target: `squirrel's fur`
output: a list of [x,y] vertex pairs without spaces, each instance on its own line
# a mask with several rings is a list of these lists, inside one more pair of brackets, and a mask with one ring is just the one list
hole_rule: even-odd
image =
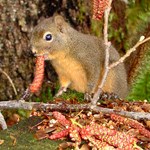
[[[104,70],[105,52],[105,48],[104,41],[99,38],[94,36],[81,33],[72,28],[60,15],[53,17],[44,20],[35,27],[33,31],[31,41],[32,47],[32,51],[38,55],[44,55],[47,59],[51,60],[51,62],[58,75],[60,83],[62,88],[66,88],[68,87],[77,91],[85,93],[93,93],[96,91],[99,84],[103,76]],[[122,99],[126,96],[128,92],[126,71],[123,62],[116,67],[110,70],[105,84],[103,90],[107,92],[112,92],[118,94]],[[120,57],[117,51],[111,45],[110,52],[110,63],[117,61]],[[47,41],[44,36],[47,34],[51,34],[52,38],[50,41]]]

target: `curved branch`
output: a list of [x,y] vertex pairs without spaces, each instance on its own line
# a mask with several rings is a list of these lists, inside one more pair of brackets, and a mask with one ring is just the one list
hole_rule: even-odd
[[4,74],[6,76],[10,83],[14,91],[15,95],[17,95],[17,91],[12,80],[6,72],[5,72],[1,69],[0,68],[0,72]]
[[[147,37],[149,38],[145,38],[144,40],[139,40],[133,47],[128,50],[126,54],[117,61],[109,65],[109,69],[111,69],[115,67],[121,63],[124,62],[125,59],[130,56],[132,52],[136,51],[136,48],[140,46],[142,44],[150,40],[150,37]],[[141,37],[143,37],[142,35]]]

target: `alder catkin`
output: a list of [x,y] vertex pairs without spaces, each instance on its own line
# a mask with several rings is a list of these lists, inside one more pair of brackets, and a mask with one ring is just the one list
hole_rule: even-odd
[[29,88],[30,92],[34,93],[38,92],[43,82],[44,76],[44,56],[38,56],[36,59],[36,65],[35,69],[34,78],[33,82],[30,84]]
[[102,17],[106,8],[107,8],[109,1],[110,0],[93,0],[93,19],[100,20]]

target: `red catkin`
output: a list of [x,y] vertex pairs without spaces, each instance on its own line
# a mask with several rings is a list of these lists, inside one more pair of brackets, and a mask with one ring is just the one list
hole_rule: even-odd
[[[62,129],[62,131],[55,133],[48,137],[50,140],[59,139],[65,137],[69,135],[72,141],[76,141],[74,142],[78,145],[82,144],[81,143],[82,139],[89,141],[89,146],[91,146],[99,149],[100,150],[108,149],[113,150],[129,150],[142,149],[135,144],[137,143],[137,139],[124,132],[122,132],[115,130],[110,129],[104,126],[94,122],[92,122],[88,125],[81,127],[76,124],[75,124],[69,120],[67,120],[65,116],[60,113],[54,110],[53,115],[57,120],[60,123],[64,126],[68,125],[68,128]],[[136,148],[134,147],[136,146]]]
[[80,134],[80,128],[77,126],[73,124],[71,124],[71,126],[69,128],[69,134],[73,142],[74,141],[78,143],[78,144],[81,143],[81,138],[79,132]]
[[90,136],[94,136],[98,139],[102,141],[104,141],[111,145],[112,145],[119,148],[123,150],[126,147],[128,150],[133,149],[133,144],[137,142],[137,139],[132,137],[129,135],[123,132],[120,132],[116,130],[112,130],[96,123],[91,123],[91,125],[85,126],[86,127],[82,128],[81,133],[80,133],[83,139],[87,139]]
[[89,141],[90,141],[89,146],[94,146],[100,150],[120,150],[122,149],[115,148],[112,146],[111,146],[107,143],[103,141],[99,140],[92,136],[88,136],[90,137],[87,137]]
[[66,130],[63,130],[50,136],[49,135],[49,139],[53,140],[62,138],[66,137],[69,133],[69,129],[64,129]]
[[38,56],[36,60],[36,65],[35,70],[34,79],[32,83],[33,84],[30,84],[29,88],[30,92],[34,93],[38,92],[43,82],[44,76],[44,56]]
[[109,1],[110,0],[93,0],[93,19],[100,20],[102,17],[106,8],[107,8]]
[[145,129],[144,125],[135,120],[128,118],[123,117],[115,114],[111,114],[111,119],[117,121],[119,123],[120,123],[124,124],[129,125],[129,126],[139,130],[139,133],[149,138],[150,138],[150,131],[149,131],[146,129]]
[[67,120],[65,116],[60,113],[60,112],[55,111],[54,110],[53,115],[59,123],[63,125],[64,126],[68,126],[69,127],[71,123],[71,122]]

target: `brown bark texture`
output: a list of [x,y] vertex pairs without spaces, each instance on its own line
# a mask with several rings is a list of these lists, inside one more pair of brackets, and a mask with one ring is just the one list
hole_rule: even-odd
[[[6,73],[7,73],[13,82],[16,88],[18,93],[22,93],[24,89],[31,81],[32,72],[33,68],[33,60],[30,51],[30,43],[29,45],[30,32],[34,24],[38,17],[38,0],[36,1],[13,0],[10,1],[6,0],[5,0],[1,0],[0,7],[0,68]],[[15,96],[12,87],[10,83],[4,74],[0,73],[0,100],[4,100],[11,99]]]
[[[9,81],[6,76],[0,71],[0,100],[6,100],[19,98],[27,87],[32,82],[33,78],[34,62],[33,55],[31,51],[30,42],[31,32],[33,28],[41,18],[43,18],[51,16],[55,13],[59,13],[69,17],[68,19],[74,27],[80,28],[76,25],[76,20],[79,15],[79,8],[80,6],[78,2],[73,0],[69,1],[65,0],[32,0],[28,1],[24,0],[0,0],[0,69],[8,75],[11,79],[17,91],[18,95],[16,96],[12,87]],[[47,70],[46,76],[51,79],[49,76],[55,75],[51,68],[48,70],[46,66],[46,72]],[[85,22],[89,21],[87,20],[79,23],[83,26],[85,30],[88,28]],[[89,16],[89,14],[83,12],[82,16]],[[85,8],[89,8],[89,2],[85,2],[87,7]],[[83,5],[83,3],[81,0],[80,4]],[[51,73],[48,73],[50,69]],[[44,91],[44,88],[41,89]]]

